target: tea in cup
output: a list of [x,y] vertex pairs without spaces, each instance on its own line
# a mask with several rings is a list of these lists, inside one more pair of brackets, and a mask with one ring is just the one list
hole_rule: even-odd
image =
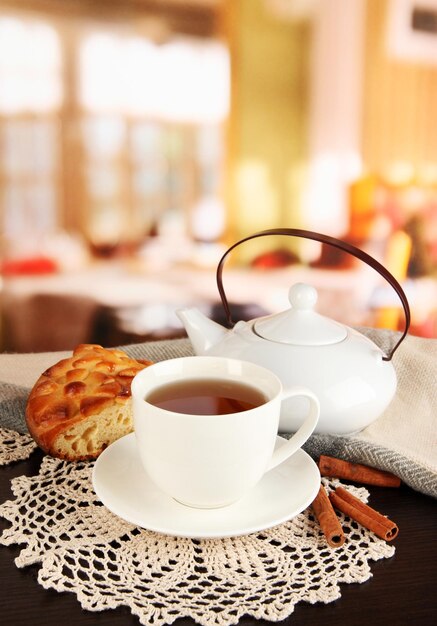
[[[264,474],[287,459],[303,445],[315,429],[319,415],[319,402],[315,395],[306,388],[293,388],[284,392],[279,378],[270,370],[249,362],[222,357],[196,356],[172,359],[154,364],[138,373],[132,381],[132,392],[135,436],[142,464],[148,475],[161,490],[184,505],[199,508],[217,508],[229,505],[239,500],[260,481]],[[282,401],[293,396],[302,396],[308,399],[309,410],[299,429],[292,438],[275,450]]]

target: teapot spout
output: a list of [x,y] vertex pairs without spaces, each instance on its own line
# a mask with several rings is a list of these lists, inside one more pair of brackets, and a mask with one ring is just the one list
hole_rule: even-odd
[[184,308],[176,311],[176,314],[182,322],[185,328],[193,346],[196,355],[203,355],[214,345],[224,338],[228,331],[223,327],[217,323],[209,319],[196,308]]

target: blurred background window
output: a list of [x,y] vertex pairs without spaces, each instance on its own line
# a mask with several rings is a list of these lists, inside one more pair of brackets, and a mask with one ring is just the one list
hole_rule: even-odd
[[0,92],[0,110],[2,114],[33,113],[37,114],[48,113],[58,110],[62,99],[61,58],[60,42],[56,30],[48,24],[40,21],[24,19],[0,18],[0,76],[2,88]]
[[2,183],[1,203],[2,207],[2,231],[9,240],[31,233],[52,232],[58,224],[58,193],[56,180],[59,166],[59,121],[57,116],[61,108],[63,95],[62,56],[60,41],[57,31],[50,25],[39,20],[4,17],[0,19],[0,172]]
[[62,227],[82,234],[96,254],[107,254],[120,244],[137,245],[160,229],[162,219],[176,221],[178,228],[190,235],[193,208],[206,197],[220,193],[223,166],[224,122],[228,114],[230,83],[229,53],[225,44],[211,37],[200,37],[168,30],[165,21],[152,20],[153,29],[145,28],[146,34],[138,34],[138,22],[133,25],[130,19],[115,21],[89,16],[47,15],[45,20],[10,10],[0,20],[0,175],[1,179],[0,216],[6,254],[35,254],[42,238]]

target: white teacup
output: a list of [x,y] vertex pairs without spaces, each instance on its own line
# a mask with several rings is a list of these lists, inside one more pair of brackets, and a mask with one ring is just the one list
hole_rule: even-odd
[[[172,359],[154,364],[138,373],[132,382],[134,426],[140,457],[147,474],[163,492],[185,505],[200,508],[216,508],[228,505],[240,499],[257,484],[265,473],[287,459],[303,445],[315,429],[319,415],[319,402],[315,395],[307,388],[294,388],[284,392],[279,378],[267,369],[252,363],[222,357],[197,356]],[[146,400],[157,388],[174,383],[186,384],[199,379],[217,381],[218,386],[224,382],[247,385],[263,396],[261,405],[233,413],[205,415],[183,413],[158,407]],[[309,411],[301,426],[291,439],[274,451],[279,422],[281,402],[292,396],[303,396],[309,399]]]

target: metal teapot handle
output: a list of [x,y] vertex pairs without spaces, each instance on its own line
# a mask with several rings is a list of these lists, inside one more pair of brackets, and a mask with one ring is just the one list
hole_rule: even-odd
[[395,352],[407,335],[411,319],[410,309],[408,301],[402,287],[393,275],[380,263],[366,252],[344,241],[338,240],[333,237],[311,231],[300,229],[282,228],[261,231],[246,237],[235,243],[225,252],[220,260],[217,268],[216,275],[218,289],[226,315],[229,327],[233,326],[229,304],[223,287],[222,276],[224,263],[226,258],[231,251],[241,244],[255,238],[273,235],[282,235],[314,240],[324,244],[330,245],[350,254],[355,257],[364,262],[376,271],[388,282],[398,295],[403,307],[405,319],[405,328],[400,338],[387,356],[382,357],[384,361],[390,361]]

